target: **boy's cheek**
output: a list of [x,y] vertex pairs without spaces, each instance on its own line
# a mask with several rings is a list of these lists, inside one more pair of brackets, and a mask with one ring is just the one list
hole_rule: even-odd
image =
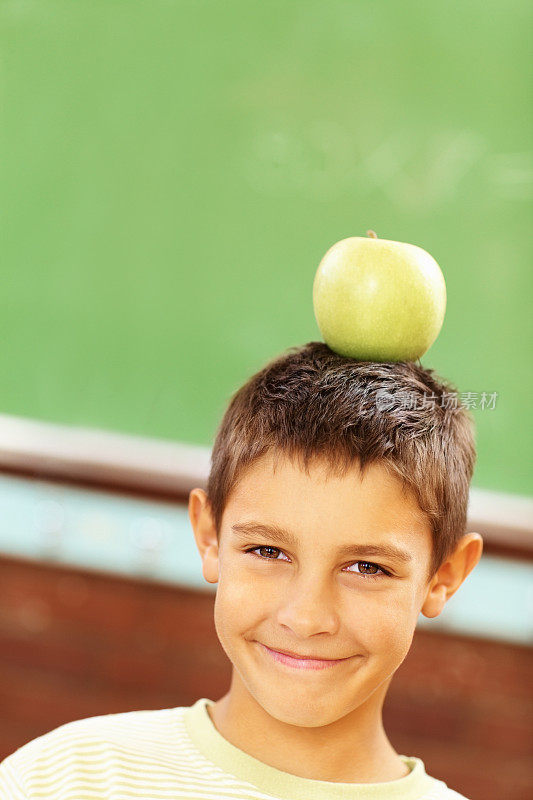
[[381,598],[374,597],[366,606],[360,604],[355,613],[349,621],[345,621],[345,629],[349,630],[354,640],[360,643],[368,656],[376,656],[383,655],[388,660],[391,656],[393,661],[403,661],[410,648],[417,620],[416,605],[408,598],[395,598],[395,603],[385,600],[382,594]]
[[260,589],[248,575],[226,574],[219,579],[216,595],[214,612],[215,626],[220,639],[227,639],[232,636],[245,635],[270,615],[269,603],[266,597],[262,602]]

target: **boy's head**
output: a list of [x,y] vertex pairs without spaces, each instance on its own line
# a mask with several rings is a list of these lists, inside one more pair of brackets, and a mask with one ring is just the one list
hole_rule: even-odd
[[[456,389],[417,364],[360,362],[337,355],[321,342],[290,349],[254,375],[232,398],[216,436],[207,491],[196,489],[190,495],[189,510],[207,581],[218,582],[215,615],[218,636],[234,667],[234,691],[244,692],[275,718],[293,724],[313,727],[333,722],[366,703],[381,705],[391,678],[409,650],[418,615],[436,616],[481,557],[482,541],[478,533],[465,534],[469,486],[476,458],[473,419],[458,401]],[[333,663],[283,661],[270,650],[283,651]]]

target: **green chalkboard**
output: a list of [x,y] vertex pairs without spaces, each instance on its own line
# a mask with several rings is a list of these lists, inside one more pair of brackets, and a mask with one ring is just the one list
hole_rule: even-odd
[[2,256],[0,378],[0,413],[210,445],[229,396],[249,375],[287,347],[320,338],[312,307],[312,280],[321,257],[336,240],[374,229],[381,238],[410,242],[427,249],[440,263],[447,283],[448,303],[443,330],[421,362],[454,382],[461,392],[498,393],[494,408],[476,409],[479,458],[473,485],[524,494],[531,494],[532,298],[531,202],[532,198],[531,4],[524,0],[452,0],[446,3],[285,0],[4,0],[0,3]]

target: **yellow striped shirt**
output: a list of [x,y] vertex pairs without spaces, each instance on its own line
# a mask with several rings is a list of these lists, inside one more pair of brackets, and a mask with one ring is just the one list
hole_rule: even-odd
[[399,756],[412,769],[408,775],[393,781],[369,784],[332,782],[307,779],[278,770],[252,757],[230,743],[216,730],[207,711],[208,699],[202,697],[193,706],[120,713],[87,718],[68,723],[24,745],[0,764],[0,800],[164,800],[467,800],[463,796],[448,788],[443,781],[428,776],[422,761],[415,757]]

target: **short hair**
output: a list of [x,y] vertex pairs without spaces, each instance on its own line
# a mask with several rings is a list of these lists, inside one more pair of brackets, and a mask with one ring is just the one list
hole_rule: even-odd
[[474,419],[465,406],[457,401],[457,388],[418,363],[361,361],[336,354],[324,342],[310,342],[302,346],[292,347],[268,363],[233,394],[218,429],[212,451],[206,494],[218,538],[225,507],[232,491],[248,466],[267,453],[286,456],[306,471],[315,458],[327,464],[332,473],[343,476],[350,467],[359,465],[361,478],[367,465],[377,461],[401,481],[403,489],[411,490],[431,526],[433,546],[428,581],[454,549],[466,528],[469,487],[476,460]]

